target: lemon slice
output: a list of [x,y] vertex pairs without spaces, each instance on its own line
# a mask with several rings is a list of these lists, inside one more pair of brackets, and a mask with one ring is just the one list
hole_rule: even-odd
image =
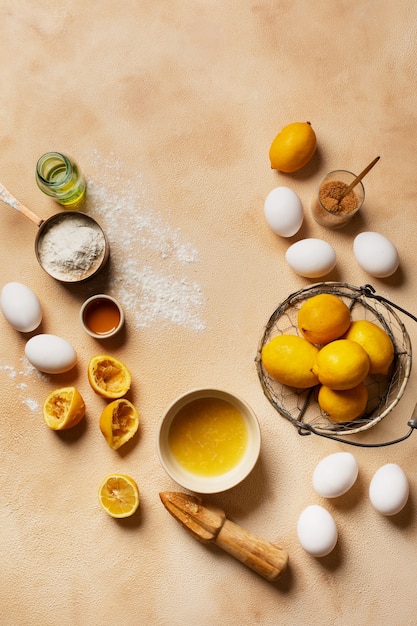
[[133,404],[125,398],[117,399],[107,405],[101,414],[99,423],[100,429],[107,442],[110,447],[115,450],[119,448],[133,437],[138,430],[140,418],[137,410]]
[[43,418],[47,426],[54,430],[65,430],[73,427],[79,423],[83,418],[85,414],[85,403],[79,391],[74,387],[64,387],[52,391],[45,399],[43,405]]
[[98,495],[99,502],[102,508],[113,518],[125,518],[133,515],[139,506],[140,498],[139,490],[137,484],[133,478],[123,474],[110,474],[104,479],[99,488]]
[[131,384],[131,374],[125,364],[115,357],[106,355],[98,355],[91,358],[88,367],[88,380],[93,390],[102,397],[110,399],[117,399],[123,397],[129,391]]

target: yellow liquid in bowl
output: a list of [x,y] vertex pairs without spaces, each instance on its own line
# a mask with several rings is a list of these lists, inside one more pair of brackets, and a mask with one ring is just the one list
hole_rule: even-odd
[[170,448],[177,462],[188,471],[196,475],[207,477],[219,476],[233,469],[243,457],[248,443],[248,432],[245,420],[237,408],[227,401],[217,398],[200,398],[182,407],[173,420],[169,429],[168,440]]

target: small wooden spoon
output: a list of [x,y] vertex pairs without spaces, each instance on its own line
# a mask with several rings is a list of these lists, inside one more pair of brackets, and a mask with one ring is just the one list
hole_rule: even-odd
[[347,187],[339,198],[337,203],[340,204],[340,203],[345,196],[352,191],[352,190],[363,178],[374,166],[378,161],[381,158],[378,156],[353,180],[351,184]]

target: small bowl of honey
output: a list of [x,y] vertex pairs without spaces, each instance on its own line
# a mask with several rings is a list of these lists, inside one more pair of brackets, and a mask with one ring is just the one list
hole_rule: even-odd
[[158,454],[161,464],[169,476],[182,487],[203,494],[217,493],[230,489],[244,480],[253,469],[259,457],[261,441],[260,427],[256,415],[246,402],[240,398],[225,391],[214,389],[196,389],[181,396],[168,408],[159,426],[157,446]]
[[83,304],[80,311],[80,318],[81,324],[87,334],[96,339],[106,339],[112,337],[119,332],[124,324],[124,313],[122,307],[115,298],[109,295],[101,294],[90,296]]

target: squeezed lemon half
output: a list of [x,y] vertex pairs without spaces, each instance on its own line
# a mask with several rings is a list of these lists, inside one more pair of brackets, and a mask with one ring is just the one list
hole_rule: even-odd
[[115,450],[119,448],[133,437],[138,429],[140,420],[138,411],[132,403],[126,399],[122,398],[115,400],[107,405],[100,416],[99,427],[110,448]]
[[125,364],[115,357],[107,355],[96,355],[90,359],[88,367],[88,379],[92,388],[99,396],[110,399],[117,399],[122,397],[129,391],[131,384],[131,373]]
[[65,430],[76,426],[83,418],[85,414],[85,403],[79,391],[72,386],[56,389],[49,394],[44,401],[43,406],[43,419],[47,426],[53,430]]
[[135,480],[129,476],[122,474],[110,474],[104,479],[99,488],[98,493],[99,502],[102,508],[113,518],[125,518],[134,514],[139,507],[140,499],[139,489]]

